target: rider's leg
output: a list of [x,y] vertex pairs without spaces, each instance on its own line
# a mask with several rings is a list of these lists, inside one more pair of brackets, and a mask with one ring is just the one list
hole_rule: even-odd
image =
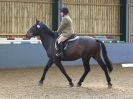
[[63,49],[63,42],[60,42],[58,45],[59,49],[58,47],[58,51],[56,55],[57,56],[61,58],[65,57],[64,56]]
[[58,45],[59,43],[58,47],[59,46],[58,50],[59,49],[56,55],[57,56],[63,58],[64,56],[63,50],[64,52],[63,42],[69,38],[67,38],[61,35],[58,39]]
[[62,36],[64,35],[60,35],[60,37],[58,39],[58,43],[59,45],[62,41],[63,42],[69,38]]

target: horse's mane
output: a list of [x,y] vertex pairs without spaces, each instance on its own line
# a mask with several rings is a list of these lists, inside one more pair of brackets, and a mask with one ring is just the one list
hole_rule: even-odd
[[42,28],[44,28],[46,33],[50,36],[54,37],[58,37],[58,33],[53,31],[49,28],[48,27],[47,25],[46,25],[42,22],[39,24],[44,27]]

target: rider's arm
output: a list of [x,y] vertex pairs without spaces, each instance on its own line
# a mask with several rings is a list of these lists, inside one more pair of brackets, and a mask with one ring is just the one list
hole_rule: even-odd
[[57,32],[62,33],[62,32],[68,23],[68,20],[65,18],[63,18],[63,19],[60,26],[59,27],[57,31]]

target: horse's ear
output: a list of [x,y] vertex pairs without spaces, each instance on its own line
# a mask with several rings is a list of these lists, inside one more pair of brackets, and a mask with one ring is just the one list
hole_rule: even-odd
[[40,22],[37,18],[36,20],[36,24],[38,24]]

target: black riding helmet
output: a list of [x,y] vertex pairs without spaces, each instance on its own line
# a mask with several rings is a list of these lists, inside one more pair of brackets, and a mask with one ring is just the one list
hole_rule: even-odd
[[64,7],[60,9],[60,13],[61,12],[65,13],[63,14],[66,15],[70,12],[69,11],[67,7]]

